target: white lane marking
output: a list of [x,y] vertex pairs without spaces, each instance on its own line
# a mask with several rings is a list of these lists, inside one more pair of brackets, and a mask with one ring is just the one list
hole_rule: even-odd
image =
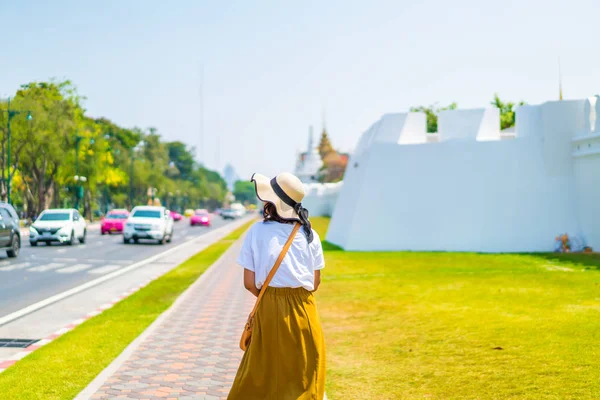
[[47,264],[28,269],[28,271],[37,272],[45,272],[53,269],[57,269],[65,266],[65,264],[63,263],[50,263],[48,264]]
[[[97,278],[78,286],[52,296],[0,318],[0,327],[8,323],[61,300],[83,291],[143,266],[152,262],[171,253],[177,252],[179,249],[198,241],[206,239],[204,235],[200,235],[193,240],[181,243],[162,252],[121,269]],[[232,232],[239,227],[255,218],[254,216],[249,216],[206,232],[218,237],[220,240],[219,234],[224,231],[223,238],[228,233]]]
[[64,248],[56,250],[56,252],[61,254],[67,252],[67,249]]
[[93,269],[87,272],[90,274],[102,274],[112,272],[122,267],[118,265],[105,265],[105,266]]
[[57,270],[56,272],[61,273],[73,273],[81,271],[88,269],[93,266],[90,264],[75,264],[75,265]]
[[10,264],[10,261],[6,260],[1,262],[0,261],[0,266],[2,266]]
[[66,262],[74,262],[78,260],[75,258],[56,258],[53,260],[57,261]]
[[30,266],[32,264],[28,262],[24,262],[22,263],[18,263],[0,267],[0,271],[9,271],[21,269],[24,269]]

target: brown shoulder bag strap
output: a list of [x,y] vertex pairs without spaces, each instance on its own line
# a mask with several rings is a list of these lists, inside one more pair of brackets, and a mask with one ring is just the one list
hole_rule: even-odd
[[269,273],[260,291],[258,296],[254,308],[250,314],[250,318],[254,316],[258,308],[260,302],[270,282],[274,276],[278,269],[285,256],[291,245],[301,225],[300,223],[296,223],[289,237],[270,272]]

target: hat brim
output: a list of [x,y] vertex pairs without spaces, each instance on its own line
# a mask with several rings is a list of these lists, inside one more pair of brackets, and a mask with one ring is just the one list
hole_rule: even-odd
[[256,194],[259,200],[273,204],[275,207],[278,215],[283,219],[293,221],[300,221],[299,217],[294,208],[285,203],[277,196],[270,183],[271,179],[261,174],[256,173],[252,175],[251,181],[255,183]]

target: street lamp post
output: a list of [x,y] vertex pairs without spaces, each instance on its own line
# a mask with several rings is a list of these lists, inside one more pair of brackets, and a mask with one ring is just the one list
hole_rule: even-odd
[[148,198],[149,196],[151,200],[151,204],[149,205],[154,205],[155,203],[155,197],[157,192],[157,188],[151,187],[149,187],[147,191]]
[[76,194],[75,209],[79,210],[80,190],[79,181],[85,181],[85,179],[80,179],[86,177],[80,177],[79,174],[79,161],[78,163],[79,155],[79,146],[80,142],[83,137],[78,135],[75,138],[75,176],[74,178],[76,182],[76,185],[75,190]]
[[8,118],[7,119],[7,175],[7,202],[11,205],[11,119],[17,115],[27,111],[27,115],[26,119],[29,121],[33,119],[31,111],[11,110],[10,107],[10,96],[8,100],[7,110],[6,110]]
[[[104,191],[104,212],[105,216],[108,212],[109,206],[109,187],[106,176],[106,172],[105,174]],[[108,154],[112,152],[112,149],[109,143],[107,147],[106,148],[105,157],[105,161],[108,166],[109,159],[108,161]],[[104,138],[107,142],[109,140],[111,136],[111,132],[107,132],[104,136]],[[119,149],[118,149],[114,152],[119,155]]]
[[87,181],[87,177],[83,176],[76,175],[75,174],[74,179],[76,183],[76,200],[75,209],[79,210],[79,204],[80,196],[81,192],[83,192],[82,188],[83,186],[78,183],[82,182],[82,183]]
[[133,208],[133,195],[134,165],[134,148],[131,148],[130,153],[130,177],[129,181],[130,185],[129,190],[129,194],[130,212]]

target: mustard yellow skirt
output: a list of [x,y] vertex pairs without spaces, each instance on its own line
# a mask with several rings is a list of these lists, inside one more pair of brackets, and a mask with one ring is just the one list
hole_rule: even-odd
[[268,287],[256,313],[251,342],[242,359],[227,400],[323,400],[325,387],[325,345],[317,310],[314,295],[303,288],[276,288]]

